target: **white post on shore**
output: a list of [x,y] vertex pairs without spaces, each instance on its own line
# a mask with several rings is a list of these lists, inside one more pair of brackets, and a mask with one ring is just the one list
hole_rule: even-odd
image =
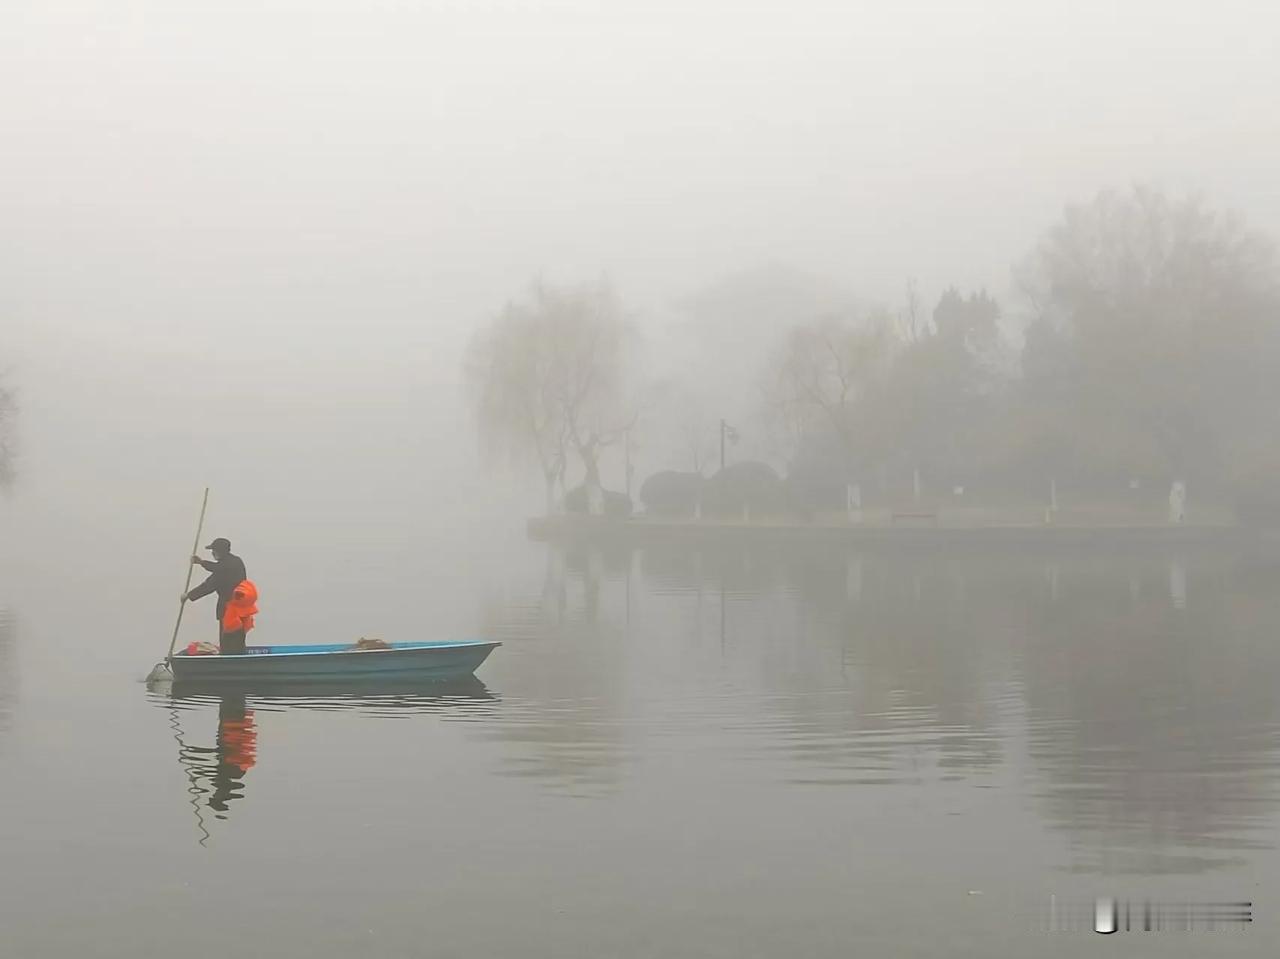
[[1169,521],[1173,524],[1181,524],[1185,521],[1186,501],[1186,484],[1181,480],[1175,480],[1172,485],[1169,497]]
[[846,484],[846,505],[847,519],[852,523],[860,524],[863,520],[860,484]]

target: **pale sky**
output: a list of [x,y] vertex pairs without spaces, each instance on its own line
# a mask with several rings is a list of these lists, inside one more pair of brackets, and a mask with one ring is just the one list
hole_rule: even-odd
[[[70,477],[89,470],[147,502],[140,489],[183,501],[211,475],[259,499],[286,499],[304,463],[321,500],[341,500],[360,466],[379,464],[382,502],[425,488],[450,503],[475,465],[469,427],[460,414],[457,357],[471,329],[537,275],[566,281],[608,274],[644,319],[658,321],[674,299],[733,270],[773,261],[829,275],[869,299],[892,300],[913,275],[927,298],[949,283],[1007,293],[1009,270],[1069,203],[1139,181],[1240,211],[1256,226],[1280,234],[1280,63],[1272,5],[1228,2],[726,2],[647,0],[521,2],[84,0],[8,0],[0,14],[0,203],[0,367],[12,368],[23,393],[25,501],[55,513],[80,494]],[[256,484],[228,464],[229,442],[252,460]],[[168,464],[140,480],[130,472],[149,458]]]

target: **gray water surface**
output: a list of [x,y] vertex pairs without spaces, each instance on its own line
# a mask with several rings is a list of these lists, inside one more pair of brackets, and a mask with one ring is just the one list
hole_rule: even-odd
[[[110,592],[33,590],[0,617],[0,956],[801,956],[1076,955],[1103,942],[1090,932],[1047,932],[1049,904],[1095,898],[1255,902],[1250,930],[1122,936],[1126,955],[1272,955],[1277,924],[1280,716],[1280,563],[1265,556],[1212,553],[864,554],[824,548],[560,549],[514,541],[480,561],[413,577],[376,556],[349,556],[332,607],[293,612],[300,636],[273,633],[271,597],[292,587],[266,582],[257,642],[340,641],[363,614],[389,639],[485,636],[504,642],[473,680],[439,687],[194,691],[139,682],[167,641],[163,624],[137,636]],[[202,637],[212,621],[197,607],[183,638]]]

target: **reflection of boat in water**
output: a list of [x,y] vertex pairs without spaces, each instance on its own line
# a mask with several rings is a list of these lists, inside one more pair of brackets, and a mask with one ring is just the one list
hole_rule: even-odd
[[[151,699],[168,710],[170,725],[179,748],[178,759],[188,778],[188,791],[203,845],[210,837],[203,809],[211,810],[215,819],[226,819],[231,803],[244,797],[246,773],[258,763],[258,723],[256,715],[294,709],[353,712],[385,716],[412,714],[465,715],[471,710],[489,710],[498,699],[476,676],[468,675],[453,680],[433,681],[400,676],[315,682],[292,680],[169,680],[150,684]],[[217,720],[213,746],[188,744],[183,729],[183,716],[206,716],[216,709]]]
[[412,677],[427,680],[446,680],[471,675],[500,643],[479,641],[427,642],[387,644],[381,648],[359,648],[346,644],[251,646],[243,654],[197,655],[182,651],[168,659],[175,680],[274,680],[343,681],[368,678]]
[[437,681],[395,677],[328,680],[320,683],[297,680],[178,680],[156,687],[156,691],[175,701],[219,703],[236,696],[264,709],[300,708],[305,709],[336,710],[344,709],[403,710],[414,712],[441,712],[494,701],[498,698],[475,676],[467,675],[453,680]]
[[242,695],[225,695],[211,700],[219,711],[214,746],[189,745],[184,738],[177,708],[171,711],[170,724],[179,747],[179,762],[188,776],[190,800],[201,835],[200,844],[204,844],[210,836],[200,806],[207,806],[216,819],[226,819],[231,803],[244,797],[244,776],[257,762],[257,727],[255,717]]

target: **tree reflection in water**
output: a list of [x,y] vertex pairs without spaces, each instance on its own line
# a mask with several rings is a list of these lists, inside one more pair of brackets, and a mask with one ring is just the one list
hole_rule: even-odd
[[505,774],[535,780],[568,795],[595,795],[615,788],[630,752],[625,736],[628,624],[632,554],[629,549],[547,549],[541,586],[537,594],[531,592],[489,596],[481,611],[481,634],[503,640],[509,668],[519,676],[501,714],[482,734],[515,747],[507,754]]
[[1026,632],[1023,669],[1031,759],[1041,776],[1040,796],[1046,818],[1074,837],[1070,868],[1083,871],[1187,873],[1240,861],[1238,852],[1272,845],[1264,831],[1278,801],[1274,739],[1280,715],[1274,690],[1280,674],[1280,652],[1273,641],[1280,610],[1273,572],[1258,561],[1201,556],[1152,558],[1127,564],[1080,560],[1065,571],[1057,600],[1042,594],[1025,604]]
[[10,726],[12,705],[17,693],[16,668],[16,626],[11,610],[0,606],[0,748],[3,748],[4,736]]
[[1264,831],[1280,800],[1274,771],[1280,651],[1272,636],[1280,614],[1275,563],[1205,551],[1173,556],[1157,552],[891,551],[857,553],[839,546],[730,546],[707,543],[638,546],[635,564],[625,550],[549,549],[542,593],[492,602],[485,610],[485,627],[525,643],[511,707],[488,734],[524,746],[512,770],[570,790],[585,783],[614,784],[644,740],[678,722],[720,754],[730,752],[787,781],[837,786],[961,784],[1025,790],[1046,824],[1070,838],[1065,868],[1084,871],[1196,872],[1237,861],[1241,852],[1271,845]]

